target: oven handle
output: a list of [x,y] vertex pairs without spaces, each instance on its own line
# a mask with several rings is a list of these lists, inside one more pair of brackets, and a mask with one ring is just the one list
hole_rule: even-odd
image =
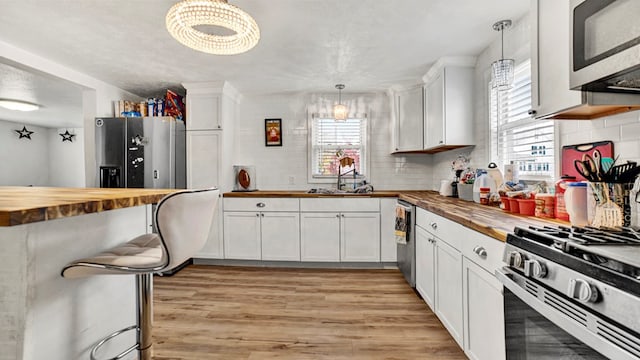
[[511,278],[517,278],[524,281],[525,277],[513,271],[507,267],[495,270],[495,277],[509,290],[528,306],[535,310],[556,325],[565,331],[602,354],[610,358],[621,359],[637,360],[638,358],[608,341],[596,335],[585,327],[563,313],[544,303],[537,297],[529,293]]

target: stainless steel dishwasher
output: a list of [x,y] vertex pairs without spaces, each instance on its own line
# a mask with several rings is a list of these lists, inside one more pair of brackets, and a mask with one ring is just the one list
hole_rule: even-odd
[[416,250],[415,237],[415,214],[416,206],[402,200],[398,200],[397,205],[405,208],[407,226],[406,237],[406,244],[397,243],[397,261],[398,267],[411,287],[415,288],[416,282],[416,261],[415,254]]

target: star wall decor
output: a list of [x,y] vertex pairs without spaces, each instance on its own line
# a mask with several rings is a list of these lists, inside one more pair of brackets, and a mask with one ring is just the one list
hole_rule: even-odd
[[68,129],[67,131],[66,129],[65,133],[61,133],[59,134],[62,138],[62,142],[69,141],[69,142],[73,142],[73,137],[77,136],[74,134],[69,133]]
[[19,139],[25,138],[31,140],[31,135],[35,133],[32,131],[27,130],[26,125],[25,127],[24,125],[22,130],[13,130],[19,134]]

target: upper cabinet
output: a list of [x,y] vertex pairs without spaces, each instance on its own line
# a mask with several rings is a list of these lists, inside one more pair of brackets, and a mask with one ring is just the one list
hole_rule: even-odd
[[420,85],[409,88],[393,92],[393,107],[395,119],[395,131],[394,152],[413,151],[423,149],[423,87]]
[[438,61],[425,76],[424,99],[424,146],[425,152],[434,153],[449,150],[466,146],[473,145],[473,87],[475,58],[446,58]]
[[591,119],[623,112],[634,110],[633,105],[640,104],[640,96],[628,94],[587,92],[576,90],[570,90],[570,54],[571,40],[570,33],[571,25],[570,2],[553,0],[531,0],[531,17],[532,107],[531,114],[538,118],[565,119]]

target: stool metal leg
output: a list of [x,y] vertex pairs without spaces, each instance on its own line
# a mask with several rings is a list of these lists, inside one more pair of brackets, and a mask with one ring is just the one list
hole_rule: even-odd
[[140,360],[152,360],[152,339],[153,317],[153,297],[152,293],[153,283],[153,274],[149,273],[136,275],[137,298],[137,317],[139,330],[138,333],[138,339]]

